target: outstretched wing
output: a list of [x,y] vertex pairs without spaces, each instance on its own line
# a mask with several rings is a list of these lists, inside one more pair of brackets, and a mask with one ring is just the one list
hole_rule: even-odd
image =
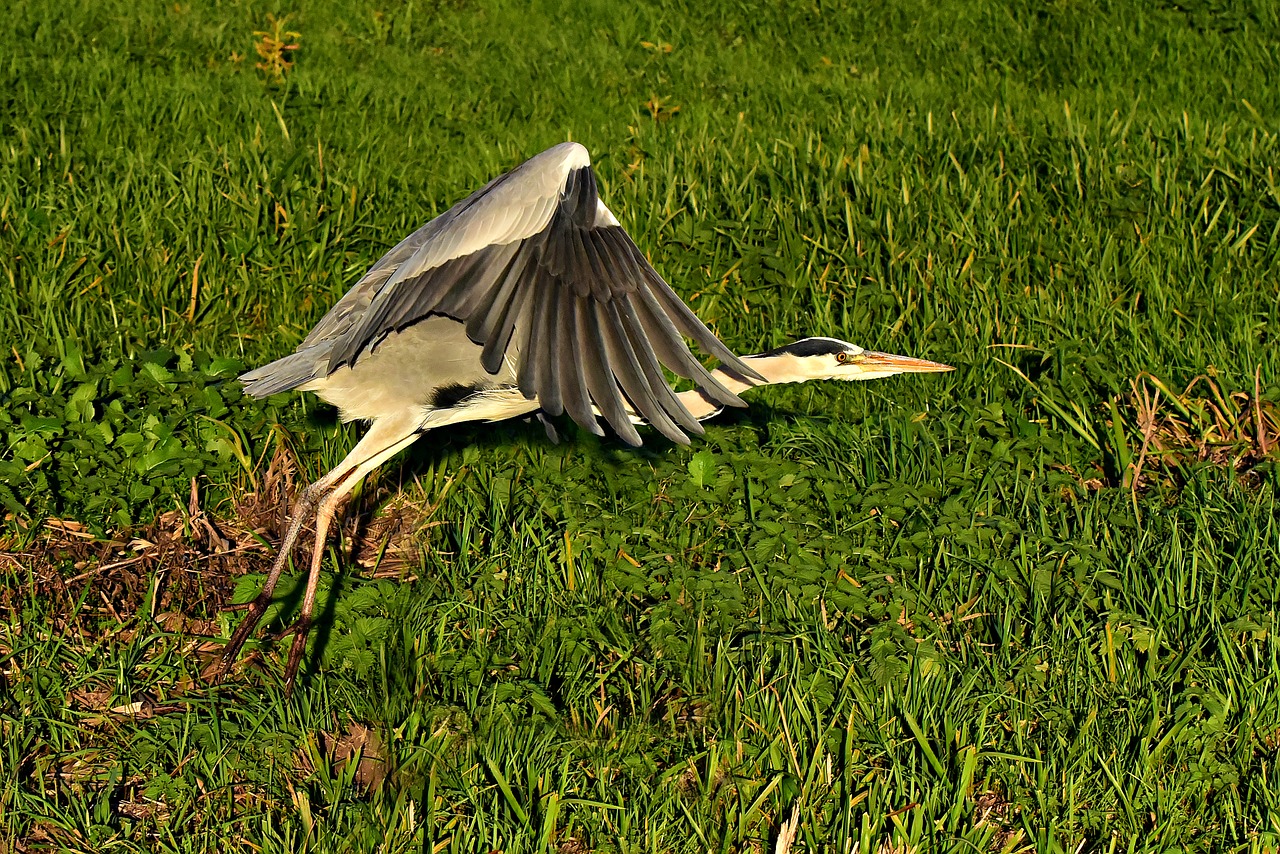
[[387,253],[318,324],[298,350],[332,342],[326,374],[352,362],[386,336],[435,313],[465,322],[468,337],[482,347],[482,365],[495,374],[514,340],[518,351],[518,382],[521,392],[552,416],[566,412],[583,428],[601,435],[592,404],[625,442],[641,444],[627,414],[627,403],[663,434],[680,443],[689,441],[682,430],[701,434],[701,425],[679,401],[665,379],[661,366],[694,381],[707,395],[724,405],[744,405],[692,356],[682,334],[735,373],[751,379],[759,376],[718,340],[654,270],[600,199],[586,149],[573,142],[551,148],[492,182],[415,232]]

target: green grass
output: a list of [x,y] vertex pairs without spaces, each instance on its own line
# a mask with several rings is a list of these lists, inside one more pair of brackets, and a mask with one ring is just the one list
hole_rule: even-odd
[[[1144,492],[1124,487],[1141,436],[1127,394],[1143,371],[1177,391],[1205,372],[1222,388],[1280,400],[1280,188],[1280,11],[1273,3],[1012,2],[543,4],[298,1],[295,5],[19,1],[0,26],[0,484],[9,548],[32,548],[45,515],[76,518],[101,534],[186,504],[189,477],[199,477],[210,508],[247,486],[283,432],[315,476],[336,462],[356,438],[308,400],[245,401],[227,377],[288,351],[356,277],[401,236],[502,170],[567,137],[591,148],[607,201],[660,271],[731,346],[745,353],[814,333],[957,365],[954,375],[768,389],[686,450],[655,439],[637,451],[566,428],[564,444],[549,446],[536,424],[465,428],[434,433],[378,476],[424,506],[443,494],[411,584],[374,579],[331,561],[301,689],[285,698],[277,659],[217,689],[198,686],[190,639],[135,613],[71,631],[31,592],[28,566],[0,557],[7,616],[0,628],[0,850],[764,851],[796,814],[796,850],[1275,850],[1280,843],[1279,482],[1271,460],[1241,478],[1227,466],[1169,460]],[[387,775],[371,788],[321,743],[359,722],[379,734]],[[255,69],[254,41],[272,11],[300,34],[295,67],[278,86]],[[177,709],[139,719],[103,711],[145,698]]]

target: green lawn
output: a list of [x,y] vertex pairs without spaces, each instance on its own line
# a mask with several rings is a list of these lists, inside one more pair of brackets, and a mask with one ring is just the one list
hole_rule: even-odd
[[[0,27],[0,851],[774,851],[885,852],[1275,850],[1280,843],[1280,482],[1274,463],[1280,407],[1280,8],[1270,0],[1012,1],[549,3],[298,0],[294,4],[16,0]],[[361,272],[404,234],[521,159],[571,137],[591,149],[607,203],[680,294],[736,350],[749,353],[813,333],[957,365],[955,374],[765,390],[686,449],[649,434],[641,451],[561,425],[561,445],[523,423],[443,430],[379,473],[358,502],[372,531],[391,512],[420,528],[395,560],[365,568],[335,542],[300,688],[287,698],[279,682],[285,643],[258,643],[263,659],[217,689],[194,679],[237,615],[216,608],[250,597],[271,552],[248,548],[231,579],[221,559],[155,558],[204,537],[189,500],[230,531],[238,496],[268,492],[267,463],[281,444],[297,452],[303,481],[333,466],[359,434],[301,395],[250,402],[231,380],[239,370],[287,353]],[[275,12],[295,63],[279,80],[254,65]],[[270,629],[285,625],[299,594],[287,583]],[[83,524],[80,538],[52,532],[49,517]]]

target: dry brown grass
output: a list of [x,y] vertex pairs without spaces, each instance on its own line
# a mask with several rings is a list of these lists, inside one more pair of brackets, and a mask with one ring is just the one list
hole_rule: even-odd
[[[167,629],[204,637],[217,634],[217,613],[230,605],[240,576],[267,572],[277,539],[298,486],[296,458],[282,441],[266,470],[252,480],[258,486],[226,505],[208,508],[194,479],[184,508],[164,512],[146,527],[96,537],[83,522],[65,519],[46,519],[40,532],[21,549],[0,545],[0,563],[15,582],[0,586],[0,613],[16,626],[27,600],[36,599],[47,605],[53,631],[72,631],[81,636],[98,636],[105,621],[120,626],[142,617]],[[387,500],[389,489],[376,487],[363,495],[357,508],[345,514],[342,530],[349,560],[378,576],[405,576],[418,553],[414,535],[421,526],[422,512],[407,500]],[[313,541],[304,536],[300,545],[310,549]],[[371,512],[385,501],[380,513]]]
[[1175,393],[1160,378],[1144,373],[1132,380],[1124,411],[1112,401],[1112,424],[1120,423],[1136,440],[1138,452],[1130,455],[1123,473],[1123,486],[1136,491],[1154,484],[1162,476],[1175,476],[1197,462],[1230,469],[1249,482],[1255,468],[1280,448],[1280,414],[1275,403],[1262,397],[1260,372],[1255,373],[1253,393],[1243,391],[1225,392],[1213,372],[1194,378],[1181,393]]

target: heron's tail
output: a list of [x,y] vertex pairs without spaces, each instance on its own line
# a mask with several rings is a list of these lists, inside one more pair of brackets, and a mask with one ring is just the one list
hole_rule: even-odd
[[320,376],[327,362],[329,346],[321,345],[306,348],[241,375],[238,379],[247,394],[259,398],[296,388]]

